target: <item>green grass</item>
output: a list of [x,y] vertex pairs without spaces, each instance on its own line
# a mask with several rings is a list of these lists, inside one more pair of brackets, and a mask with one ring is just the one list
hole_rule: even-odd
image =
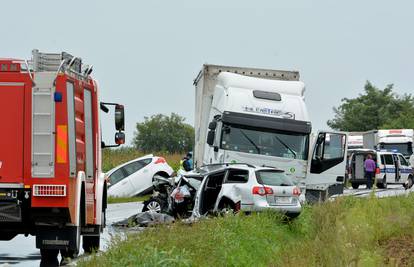
[[151,195],[142,195],[144,196],[126,197],[108,197],[108,203],[111,204],[119,203],[136,202],[142,202],[150,198]]
[[285,222],[278,214],[267,212],[248,216],[244,215],[206,219],[192,225],[176,224],[151,228],[139,234],[130,234],[125,241],[115,241],[107,252],[92,257],[88,260],[79,262],[78,266],[245,266],[381,266],[388,265],[395,266],[399,264],[410,265],[414,264],[410,258],[402,260],[401,255],[389,255],[389,246],[395,246],[402,237],[409,240],[414,240],[414,195],[381,199],[373,198],[363,199],[349,197],[336,199],[335,201],[304,208],[302,215],[291,223]]

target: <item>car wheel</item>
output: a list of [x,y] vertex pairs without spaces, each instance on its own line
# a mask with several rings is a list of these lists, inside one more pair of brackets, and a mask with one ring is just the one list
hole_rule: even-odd
[[151,199],[144,203],[144,206],[142,210],[144,212],[148,211],[151,212],[160,213],[164,212],[163,205],[163,201],[157,198],[151,198]]
[[231,204],[227,202],[223,204],[220,210],[220,214],[225,215],[231,215],[236,213],[235,210],[234,205]]
[[359,184],[353,183],[351,184],[353,189],[358,189],[359,188]]

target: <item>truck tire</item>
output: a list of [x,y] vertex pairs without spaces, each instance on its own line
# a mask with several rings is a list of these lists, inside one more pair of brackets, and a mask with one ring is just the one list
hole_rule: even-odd
[[353,189],[358,189],[359,188],[359,184],[353,183],[351,183]]
[[377,183],[377,187],[381,189],[385,189],[387,188],[387,184],[386,177],[384,177],[381,183]]
[[83,249],[86,253],[90,253],[98,251],[100,247],[100,236],[83,236],[83,246],[82,244]]
[[40,267],[52,267],[59,266],[58,258],[57,258],[59,251],[60,250],[50,249],[40,249],[41,258]]
[[76,241],[75,239],[76,244],[76,248],[74,249],[72,249],[60,250],[61,255],[63,261],[65,258],[69,258],[72,259],[77,257],[79,253],[80,247],[80,241],[81,235],[80,237],[81,227],[79,226],[77,226],[75,230],[76,232]]

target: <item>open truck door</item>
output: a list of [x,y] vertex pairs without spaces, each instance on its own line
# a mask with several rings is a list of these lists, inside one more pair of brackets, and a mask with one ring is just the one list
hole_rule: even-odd
[[345,178],[347,150],[347,134],[339,132],[329,132],[319,131],[311,140],[308,167],[306,179],[306,200],[311,203],[325,200],[330,196],[337,194],[341,194],[343,190]]

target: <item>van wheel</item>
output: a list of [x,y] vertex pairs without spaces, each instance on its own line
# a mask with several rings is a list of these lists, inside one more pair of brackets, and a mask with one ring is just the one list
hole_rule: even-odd
[[382,186],[382,188],[386,189],[387,187],[387,181],[385,176],[383,179]]
[[358,189],[359,188],[359,184],[353,183],[351,184],[353,189]]
[[413,186],[414,182],[414,180],[412,176],[410,175],[407,180],[405,184],[403,185],[406,190],[411,188]]

